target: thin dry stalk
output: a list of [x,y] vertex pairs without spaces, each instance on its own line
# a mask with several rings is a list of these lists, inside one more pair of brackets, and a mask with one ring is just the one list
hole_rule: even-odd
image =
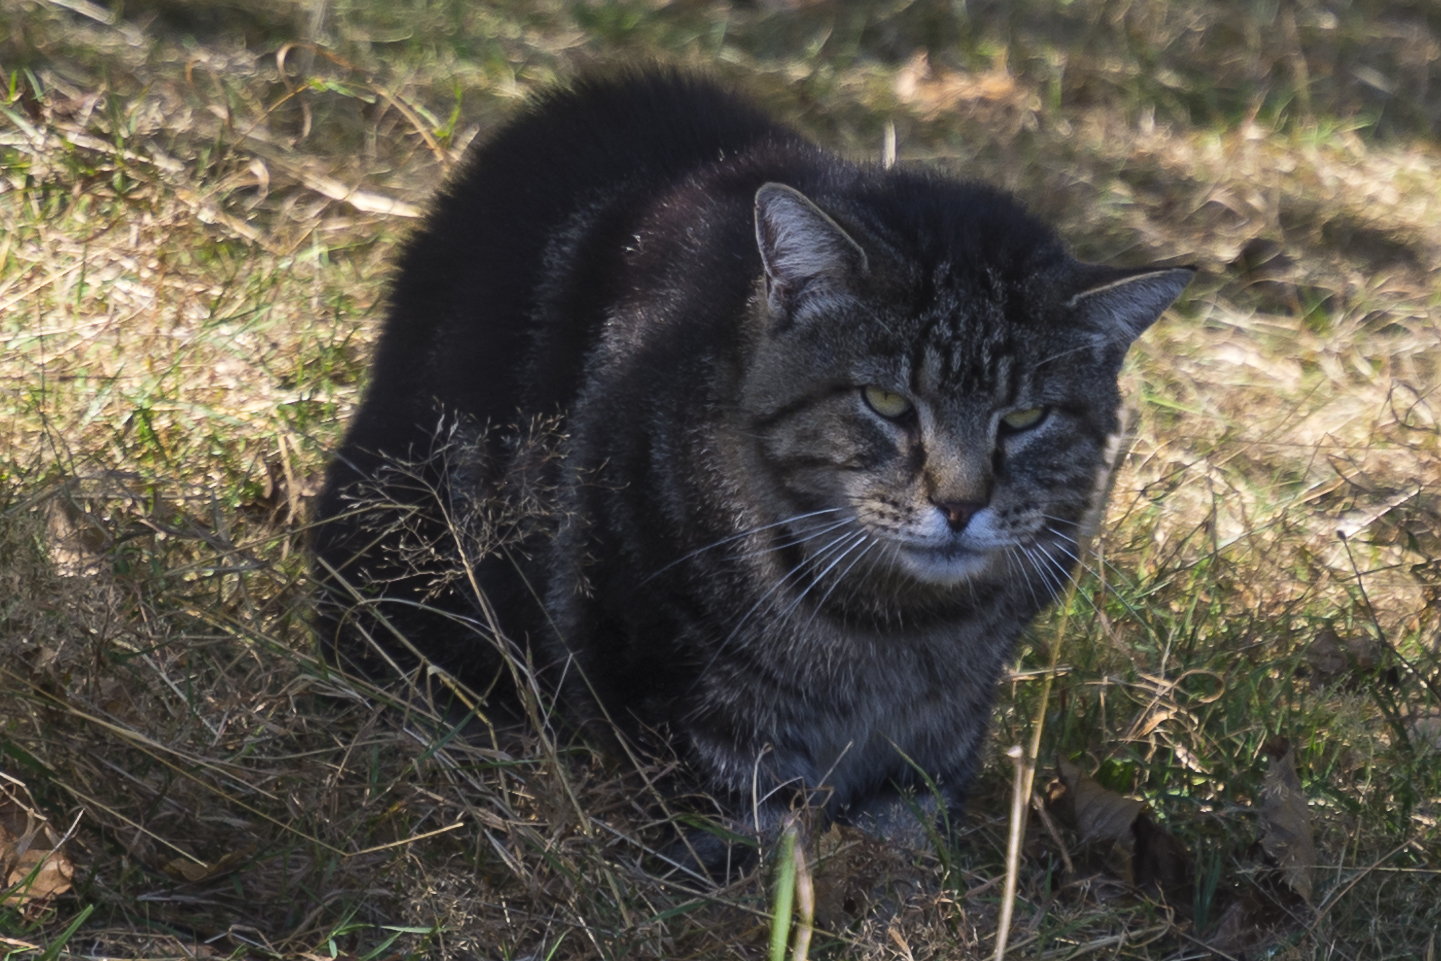
[[1006,752],[1015,765],[1015,773],[1006,858],[1006,875],[1001,904],[1001,912],[997,923],[995,961],[1004,961],[1013,915],[1021,861],[1021,851],[1025,830],[1025,818],[1028,796],[1025,789],[1031,766],[1027,762],[1023,748],[1016,744]]

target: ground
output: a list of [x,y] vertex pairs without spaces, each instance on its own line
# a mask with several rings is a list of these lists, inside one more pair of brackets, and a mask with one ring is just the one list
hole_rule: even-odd
[[650,852],[665,816],[635,769],[543,734],[491,743],[318,662],[307,627],[306,505],[361,390],[395,250],[448,170],[529,91],[590,64],[657,59],[705,68],[843,154],[935,166],[1011,188],[1087,258],[1128,265],[1168,259],[1201,267],[1184,298],[1133,350],[1124,380],[1138,423],[1100,537],[1072,599],[1029,632],[1004,686],[983,775],[955,846],[908,853],[835,832],[804,841],[816,897],[811,955],[829,958],[990,958],[1003,902],[1013,777],[1006,749],[1040,734],[1036,805],[1020,847],[1010,958],[1434,958],[1441,919],[1441,399],[1441,292],[1433,273],[1441,241],[1441,12],[1427,0],[1026,0],[983,2],[365,0],[0,0],[0,788],[0,860],[14,889],[0,903],[0,945],[16,957],[764,957],[770,936],[775,861],[719,892],[663,871]]

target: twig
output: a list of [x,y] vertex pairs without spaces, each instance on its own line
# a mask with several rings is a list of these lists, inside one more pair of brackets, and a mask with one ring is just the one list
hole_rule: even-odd
[[453,158],[442,148],[412,107],[398,96],[392,94],[383,87],[372,84],[371,90],[392,105],[398,112],[402,114],[421,138],[443,168],[447,169],[454,164]]
[[[1049,698],[1058,667],[1060,650],[1068,628],[1070,612],[1078,589],[1078,580],[1072,577],[1063,601],[1061,619],[1050,647],[1049,664],[1042,678],[1042,686],[1032,727],[1029,753],[1017,745],[1007,752],[1017,765],[1007,858],[1007,876],[997,937],[996,961],[1004,957],[1014,906],[1015,893],[1018,881],[1021,843],[1025,833],[1029,801],[1033,793],[1035,774]],[[1080,555],[1083,559],[1087,549],[1082,545]]]
[[1031,797],[1031,803],[1038,815],[1042,824],[1056,845],[1063,863],[1064,871],[1068,877],[1075,875],[1075,869],[1067,848],[1053,820],[1045,809],[1043,800],[1038,793],[1033,791]]
[[1007,859],[1007,875],[997,936],[996,961],[1004,957],[1014,906],[1015,893],[1018,881],[1021,843],[1025,833],[1029,802],[1033,793],[1034,779],[1049,697],[1057,671],[1060,648],[1068,626],[1069,616],[1079,583],[1073,577],[1063,602],[1062,617],[1051,646],[1049,665],[1043,676],[1037,711],[1032,723],[1030,749],[1028,753],[1019,745],[1013,746],[1007,753],[1015,762],[1016,772]]
[[467,822],[463,821],[458,821],[447,826],[417,835],[375,846],[354,852],[348,856],[353,857],[372,853],[397,847],[408,845],[421,840],[446,833],[465,826]]
[[1028,764],[1022,747],[1016,744],[1006,752],[1015,764],[1015,776],[1007,855],[1007,872],[997,930],[995,960],[1002,961],[1005,955],[1014,909],[1014,904],[1020,865],[1020,852],[1024,829],[1027,801]]
[[114,25],[115,17],[112,12],[101,6],[88,0],[49,0],[53,5],[61,7],[105,25]]

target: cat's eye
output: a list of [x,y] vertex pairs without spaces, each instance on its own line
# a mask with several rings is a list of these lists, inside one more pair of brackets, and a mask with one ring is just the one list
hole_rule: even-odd
[[1045,408],[1038,407],[1009,412],[1001,418],[1006,427],[1016,431],[1025,430],[1035,426],[1042,420],[1046,412]]
[[876,386],[868,386],[863,389],[863,395],[866,402],[877,414],[889,419],[898,419],[909,413],[913,408],[912,403],[902,395],[888,391]]

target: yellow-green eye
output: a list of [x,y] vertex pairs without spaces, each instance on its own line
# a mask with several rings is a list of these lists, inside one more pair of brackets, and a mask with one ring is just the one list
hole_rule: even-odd
[[1034,426],[1042,419],[1046,410],[1040,406],[1026,409],[1010,412],[1002,417],[1003,423],[1012,430],[1024,430]]
[[888,391],[875,386],[866,386],[863,391],[863,395],[866,402],[874,411],[885,418],[892,419],[900,418],[912,410],[912,403],[902,395]]

